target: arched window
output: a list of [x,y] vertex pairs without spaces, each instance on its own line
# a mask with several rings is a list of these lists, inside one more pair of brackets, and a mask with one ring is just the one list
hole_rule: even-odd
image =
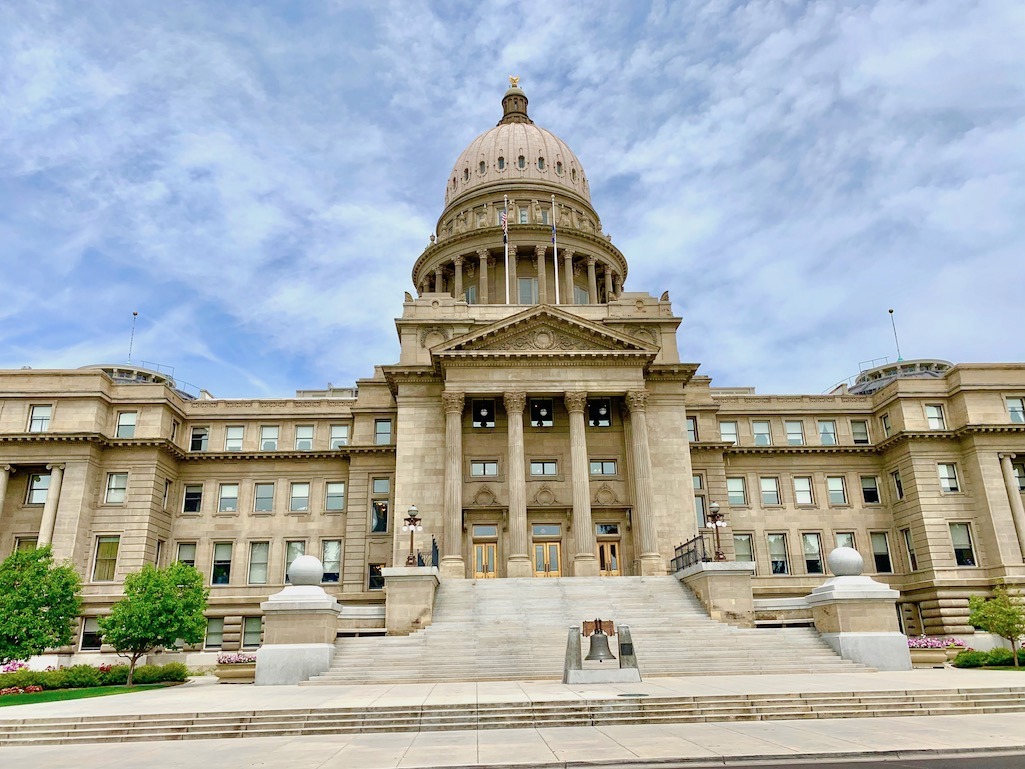
[[464,168],[464,181],[468,181],[469,177],[469,172],[468,168]]
[[545,170],[545,161],[544,157],[539,157],[537,163],[537,165],[538,169],[542,171]]
[[485,161],[481,160],[479,164],[479,173],[483,175],[486,171],[486,165]]
[[521,169],[525,169],[526,165],[526,163],[525,156],[521,155],[518,158],[518,167]]
[[556,168],[556,173],[561,176],[563,173],[563,165],[561,161],[557,161]]
[[577,172],[575,168],[573,168],[571,174],[572,180],[575,182],[577,179]]
[[504,170],[505,166],[505,161],[504,156],[499,156],[497,163],[498,170]]

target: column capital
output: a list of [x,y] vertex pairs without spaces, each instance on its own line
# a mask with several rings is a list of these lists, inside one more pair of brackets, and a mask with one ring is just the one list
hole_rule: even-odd
[[444,409],[447,414],[452,413],[461,414],[464,407],[465,393],[461,391],[446,390],[442,394],[442,400]]
[[526,402],[526,393],[522,391],[514,391],[512,392],[507,392],[503,394],[503,401],[507,412],[511,414],[521,414],[524,410]]
[[589,254],[586,258],[586,264],[590,267],[596,265],[598,261],[597,257]]
[[648,393],[643,390],[633,390],[626,393],[626,401],[628,408],[631,413],[638,412],[645,412],[648,399]]
[[571,260],[575,254],[575,250],[571,248],[563,248],[561,253],[562,257],[566,260]]
[[587,395],[586,391],[572,391],[564,393],[564,401],[568,411],[571,413],[583,413],[586,407]]
[[1014,453],[1004,452],[998,452],[998,459],[1003,460],[1007,459],[1008,460],[1013,460],[1018,456]]
[[12,468],[12,465],[8,464],[0,464],[0,471],[7,473],[11,472]]
[[484,248],[479,248],[481,249],[477,249],[476,253],[479,258],[483,260],[488,260],[490,257],[490,253],[488,249]]
[[462,266],[464,257],[460,255],[456,255],[458,256],[453,257],[453,264],[458,267],[458,266]]
[[543,258],[545,254],[547,249],[547,245],[535,245],[535,256],[538,258]]
[[47,464],[46,467],[47,470],[59,470],[63,471],[65,468],[65,463],[53,463],[51,464]]

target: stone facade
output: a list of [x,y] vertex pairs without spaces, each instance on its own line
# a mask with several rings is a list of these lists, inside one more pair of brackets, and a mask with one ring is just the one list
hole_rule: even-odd
[[[435,236],[413,266],[413,286],[397,322],[399,358],[349,389],[298,392],[296,398],[239,400],[187,395],[158,372],[110,364],[74,370],[0,371],[0,557],[45,541],[80,570],[86,583],[82,648],[95,648],[89,621],[119,597],[124,576],[148,563],[191,560],[212,582],[210,648],[234,649],[260,644],[260,602],[284,587],[287,562],[303,551],[325,561],[325,589],[341,603],[340,632],[384,628],[382,568],[404,565],[410,540],[400,529],[407,507],[418,507],[425,531],[414,542],[426,566],[436,562],[441,579],[666,574],[681,544],[704,534],[703,510],[715,500],[727,517],[721,543],[729,560],[754,561],[755,622],[760,599],[782,600],[807,594],[824,579],[825,554],[837,544],[851,544],[863,554],[869,574],[900,592],[901,619],[906,633],[969,633],[967,599],[998,584],[1025,584],[1025,414],[1025,365],[951,365],[936,361],[909,361],[867,372],[858,386],[824,395],[762,396],[749,389],[721,389],[678,356],[676,317],[668,298],[624,291],[627,261],[601,230],[578,159],[546,132],[522,144],[535,154],[556,146],[561,158],[524,157],[532,171],[501,176],[496,165],[520,164],[512,142],[530,123],[522,90],[506,92],[504,119],[459,158]],[[498,213],[509,203],[509,258]],[[552,220],[557,224],[558,254],[552,249]]]

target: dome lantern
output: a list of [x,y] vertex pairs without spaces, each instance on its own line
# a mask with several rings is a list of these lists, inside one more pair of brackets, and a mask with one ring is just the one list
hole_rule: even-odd
[[519,76],[509,76],[510,87],[506,92],[502,99],[503,117],[497,125],[516,123],[533,123],[527,113],[528,100],[524,92],[519,88]]

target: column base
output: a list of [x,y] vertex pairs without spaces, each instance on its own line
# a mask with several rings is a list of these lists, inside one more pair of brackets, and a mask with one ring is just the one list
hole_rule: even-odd
[[511,578],[528,578],[533,576],[533,567],[529,556],[525,555],[511,555],[507,561],[506,577]]
[[572,575],[575,577],[595,577],[599,576],[599,565],[596,557],[591,554],[579,554],[574,557],[572,565]]
[[661,556],[657,553],[648,553],[640,555],[640,576],[661,576],[667,574],[665,563]]
[[441,560],[439,571],[440,579],[466,579],[465,565],[464,560],[458,556],[444,556]]

